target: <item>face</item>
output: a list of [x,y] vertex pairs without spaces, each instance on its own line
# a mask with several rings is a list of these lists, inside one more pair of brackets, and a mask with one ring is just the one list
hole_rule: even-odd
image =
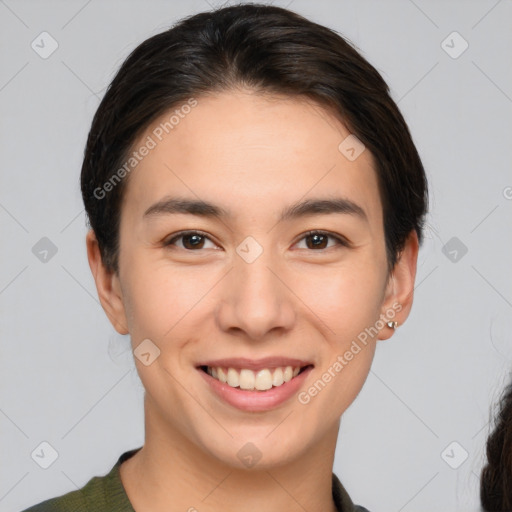
[[[351,133],[324,108],[303,100],[238,91],[197,98],[197,104],[166,134],[160,126],[171,117],[167,113],[150,126],[133,147],[139,148],[151,138],[156,144],[130,174],[121,210],[119,276],[112,276],[111,291],[100,290],[103,305],[118,332],[130,333],[134,351],[145,340],[148,366],[136,357],[137,370],[146,391],[146,414],[154,427],[170,436],[180,436],[206,455],[233,466],[244,467],[236,452],[250,441],[262,455],[260,468],[296,458],[317,446],[326,435],[337,430],[339,418],[359,392],[369,372],[377,340],[392,335],[384,320],[403,320],[411,297],[416,258],[414,248],[396,276],[388,276],[381,202],[372,157],[367,149],[352,161],[337,147]],[[190,203],[199,201],[209,204],[201,207]]]

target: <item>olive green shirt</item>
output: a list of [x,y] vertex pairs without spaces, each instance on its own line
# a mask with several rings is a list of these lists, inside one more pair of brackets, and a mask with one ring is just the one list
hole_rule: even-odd
[[[96,476],[90,479],[85,486],[78,490],[42,502],[21,512],[135,512],[123,487],[120,477],[119,468],[122,463],[136,453],[140,448],[124,452],[107,475],[100,477]],[[333,499],[339,512],[369,512],[365,508],[354,505],[351,499],[339,480],[333,472],[332,477],[332,485]]]

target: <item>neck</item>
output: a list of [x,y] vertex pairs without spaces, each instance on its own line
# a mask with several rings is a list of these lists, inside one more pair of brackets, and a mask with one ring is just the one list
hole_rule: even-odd
[[148,410],[145,399],[145,443],[142,449],[122,464],[120,470],[121,480],[131,503],[137,512],[169,512],[178,511],[201,512],[214,512],[241,509],[248,512],[261,512],[263,502],[266,512],[296,511],[321,512],[336,512],[332,494],[332,468],[339,426],[339,422],[317,443],[308,448],[296,458],[276,467],[258,469],[257,465],[249,469],[234,468],[211,456],[176,429],[172,430]]

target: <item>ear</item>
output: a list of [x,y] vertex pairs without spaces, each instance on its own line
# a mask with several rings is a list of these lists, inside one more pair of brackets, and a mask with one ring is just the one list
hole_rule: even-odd
[[386,289],[381,318],[384,322],[384,326],[379,330],[378,339],[383,340],[390,338],[394,332],[393,328],[387,325],[387,321],[394,321],[398,322],[398,326],[404,324],[409,315],[412,306],[419,248],[419,244],[416,231],[412,230],[408,236],[403,249],[389,277]]
[[87,232],[86,238],[87,254],[90,268],[95,281],[98,294],[101,304],[107,316],[118,333],[122,334],[128,334],[127,324],[124,303],[118,275],[106,269],[103,263],[97,239],[92,229]]

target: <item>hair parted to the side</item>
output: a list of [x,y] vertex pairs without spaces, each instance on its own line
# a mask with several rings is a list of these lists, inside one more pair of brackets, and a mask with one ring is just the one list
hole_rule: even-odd
[[81,190],[90,226],[97,237],[104,265],[111,271],[118,272],[120,210],[124,191],[129,181],[129,175],[99,200],[94,191],[103,186],[123,164],[138,137],[154,120],[174,107],[184,104],[193,97],[200,101],[201,95],[245,87],[258,92],[307,98],[329,110],[362,142],[374,157],[383,211],[388,267],[392,269],[411,231],[415,230],[421,244],[428,201],[427,182],[423,166],[403,116],[389,94],[389,88],[379,73],[351,44],[331,29],[315,23],[287,9],[259,4],[243,4],[197,14],[184,19],[173,27],[144,41],[126,59],[108,88],[94,117],[86,145],[81,174]]
[[512,512],[512,382],[510,382],[503,392],[499,404],[499,409],[494,420],[493,430],[486,441],[486,454],[487,460],[481,474],[480,489],[480,498],[482,507],[485,512]]

